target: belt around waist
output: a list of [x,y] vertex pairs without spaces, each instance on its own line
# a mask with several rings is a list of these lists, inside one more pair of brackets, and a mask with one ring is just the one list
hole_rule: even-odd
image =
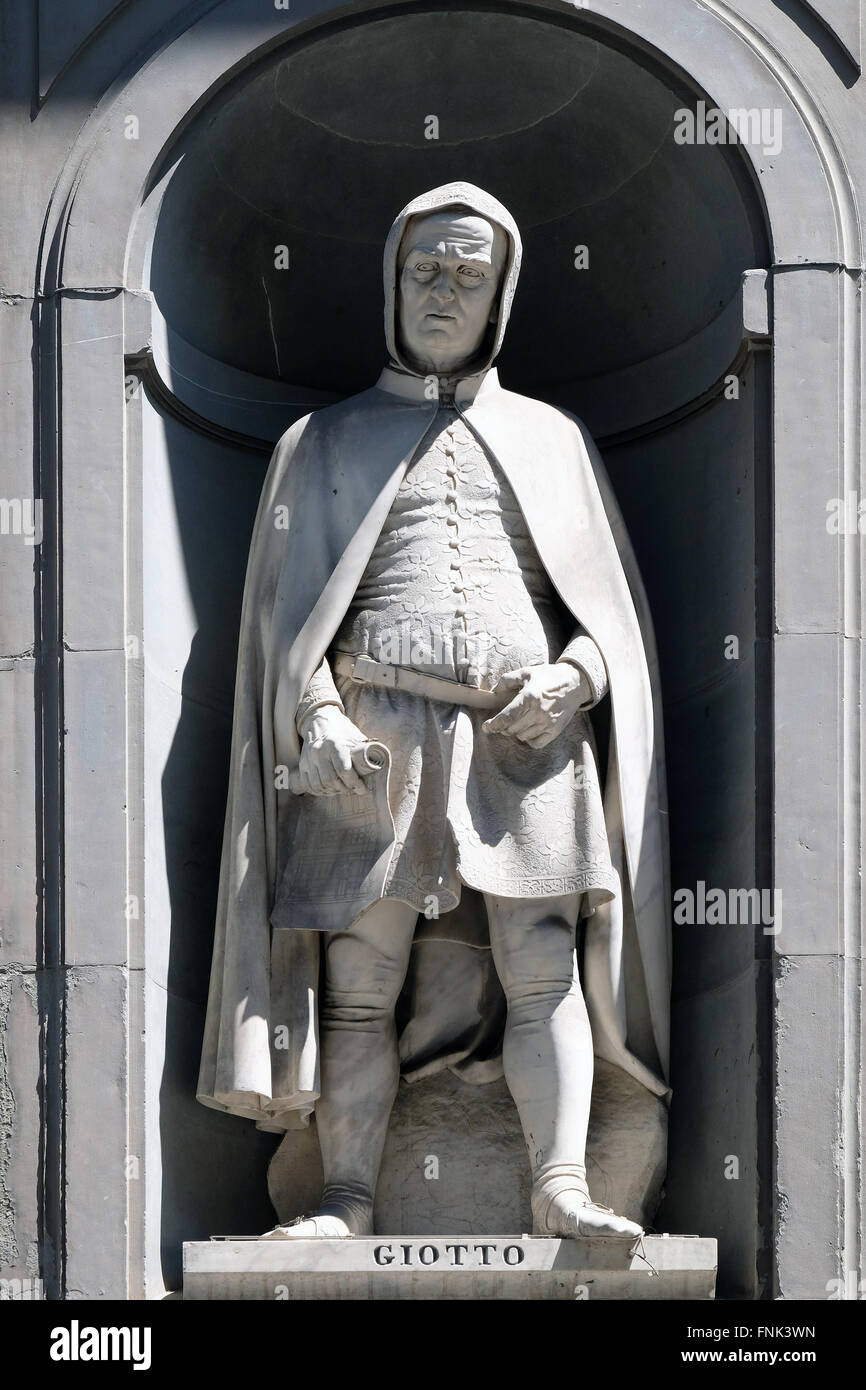
[[515,692],[498,694],[469,686],[446,678],[428,674],[409,668],[381,663],[365,655],[356,656],[345,652],[335,652],[332,663],[335,674],[379,688],[397,691],[451,704],[458,704],[482,710],[500,710],[511,701]]

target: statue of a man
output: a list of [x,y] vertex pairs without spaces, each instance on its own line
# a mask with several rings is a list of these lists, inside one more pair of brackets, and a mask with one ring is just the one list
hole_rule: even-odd
[[[317,1212],[268,1234],[277,1237],[372,1235],[375,1187],[401,1066],[394,1010],[415,954],[420,978],[440,957],[423,953],[423,939],[460,940],[461,897],[483,901],[487,918],[461,937],[493,963],[507,1003],[501,1063],[522,1124],[531,1167],[534,1233],[638,1237],[641,1227],[591,1202],[584,1165],[595,1051],[664,1097],[666,1088],[669,964],[661,729],[647,660],[655,660],[642,589],[603,467],[583,425],[561,411],[502,389],[491,365],[502,343],[520,266],[520,235],[507,209],[481,190],[462,182],[434,190],[408,204],[392,226],[384,256],[388,364],[374,388],[296,422],[277,444],[256,521],[244,600],[218,920],[199,1099],[277,1130],[315,1111],[326,1185]],[[433,977],[421,993],[450,1016],[438,1041],[441,1066],[467,1057],[466,1029],[454,1028],[449,986]],[[588,710],[608,698],[612,717],[604,791]],[[585,919],[582,986],[575,950],[580,919]]]

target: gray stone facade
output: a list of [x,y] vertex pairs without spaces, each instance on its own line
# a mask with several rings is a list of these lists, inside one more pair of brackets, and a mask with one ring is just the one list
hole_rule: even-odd
[[[504,198],[526,231],[529,292],[517,302],[500,370],[505,384],[581,413],[601,446],[641,564],[659,637],[671,800],[672,889],[694,895],[772,888],[783,909],[753,922],[701,915],[676,927],[670,1163],[658,1231],[718,1238],[720,1295],[820,1299],[861,1279],[861,645],[862,191],[866,186],[860,0],[528,0],[485,7],[255,0],[6,3],[0,250],[4,372],[0,638],[3,902],[0,941],[0,1278],[41,1278],[50,1298],[158,1298],[179,1286],[182,1243],[272,1225],[265,1173],[276,1140],[194,1103],[223,815],[240,593],[254,509],[272,441],[300,414],[372,383],[382,364],[377,256],[394,210],[420,188],[466,176]],[[345,284],[321,278],[324,255],[366,275],[357,334],[344,315]],[[438,1102],[418,1084],[406,1098],[392,1161],[418,1152],[406,1139]],[[758,113],[745,140],[712,144],[706,122],[714,111]],[[485,1098],[498,1162],[513,1148],[502,1096]],[[457,28],[463,65],[448,85],[437,60]],[[393,1167],[383,1178],[394,1211],[400,1184]]]

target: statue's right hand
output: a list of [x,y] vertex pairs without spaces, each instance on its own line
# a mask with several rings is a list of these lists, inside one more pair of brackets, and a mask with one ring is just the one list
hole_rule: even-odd
[[352,758],[353,751],[364,746],[370,741],[336,705],[323,706],[310,717],[304,727],[303,742],[298,771],[300,784],[299,791],[317,795],[332,795],[349,791],[359,795],[368,792],[364,780],[354,768]]

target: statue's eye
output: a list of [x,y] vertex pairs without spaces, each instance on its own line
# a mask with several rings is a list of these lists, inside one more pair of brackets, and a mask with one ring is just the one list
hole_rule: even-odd
[[469,266],[464,266],[460,268],[459,273],[461,277],[469,279],[482,279],[483,277],[481,272]]
[[416,264],[415,270],[424,273],[434,272],[437,268],[436,264],[431,262],[421,262],[421,263]]

